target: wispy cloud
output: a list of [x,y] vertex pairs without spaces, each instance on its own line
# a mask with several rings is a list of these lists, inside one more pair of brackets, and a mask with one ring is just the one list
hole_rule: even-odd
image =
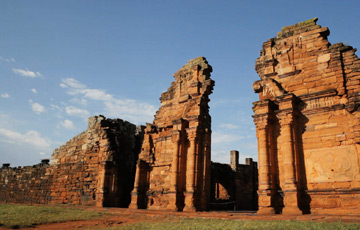
[[217,126],[220,128],[230,129],[233,130],[241,128],[237,125],[229,123],[225,123],[227,124],[221,124]]
[[35,102],[34,104],[32,100],[29,100],[29,102],[31,105],[32,109],[36,114],[40,114],[46,111],[45,107],[44,106],[40,104]]
[[14,58],[7,58],[0,56],[0,60],[4,62],[13,63],[15,63],[16,62]]
[[245,138],[243,135],[233,134],[226,133],[220,132],[218,132],[214,131],[212,135],[212,144],[221,144],[234,142],[239,141]]
[[30,90],[35,94],[37,94],[37,90],[33,88],[33,89]]
[[2,93],[0,96],[2,97],[0,98],[9,98],[10,96],[10,95],[6,93]]
[[77,80],[73,78],[66,78],[62,80],[62,83],[60,83],[60,86],[63,88],[82,89],[85,89],[86,87],[87,86],[83,84]]
[[73,78],[66,78],[60,83],[60,87],[67,89],[67,94],[77,97],[70,101],[76,101],[84,105],[87,103],[87,100],[99,101],[104,103],[104,115],[113,117],[117,117],[136,123],[141,123],[153,121],[153,117],[157,109],[152,105],[144,102],[128,99],[119,99],[108,93],[104,90],[100,89],[91,89],[86,87],[86,85],[77,80]]
[[63,127],[70,130],[74,130],[75,128],[75,127],[74,123],[70,120],[67,119],[65,120],[60,123],[62,127]]
[[68,106],[65,108],[65,112],[69,115],[73,116],[77,116],[85,118],[87,118],[90,114],[88,110],[82,109],[72,106]]
[[40,77],[44,76],[39,72],[36,72],[28,70],[20,69],[13,68],[12,70],[15,74],[26,77],[33,78]]
[[46,149],[50,148],[52,142],[45,137],[44,137],[38,132],[34,130],[27,131],[27,132],[23,134],[19,132],[13,131],[8,129],[0,128],[0,141],[3,142],[15,144],[19,144],[23,145],[24,144],[29,144],[35,147],[42,149]]

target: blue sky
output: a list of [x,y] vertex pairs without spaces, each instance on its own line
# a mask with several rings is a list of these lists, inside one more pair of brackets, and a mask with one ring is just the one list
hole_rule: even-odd
[[246,157],[252,157],[257,160],[257,147],[251,107],[257,96],[252,89],[252,83],[260,78],[253,68],[264,41],[275,36],[283,27],[315,17],[319,18],[318,24],[329,27],[331,32],[329,39],[332,44],[342,42],[360,49],[360,0],[341,1],[319,0],[306,1],[219,1],[207,0],[157,1],[99,1],[87,0],[37,1],[0,0],[0,163],[10,163],[14,166],[37,164],[42,159],[50,157],[53,150],[87,128],[88,116],[101,114],[111,118],[120,118],[138,124],[152,122],[153,116],[160,105],[159,98],[162,92],[166,91],[173,79],[173,74],[191,59],[203,55],[213,67],[212,77],[216,83],[210,104],[210,111],[212,118],[212,161],[229,163],[229,151],[235,149],[240,151],[241,161]]

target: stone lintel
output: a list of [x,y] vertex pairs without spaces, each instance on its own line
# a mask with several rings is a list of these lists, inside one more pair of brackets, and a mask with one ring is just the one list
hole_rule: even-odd
[[328,195],[345,194],[360,194],[360,188],[353,188],[351,189],[320,189],[306,190],[306,193],[311,194]]
[[[279,73],[275,72],[271,72],[273,73],[264,74],[265,77],[273,77],[277,75]],[[279,77],[280,77],[280,76],[279,75]]]
[[289,72],[279,75],[278,76],[280,79],[283,78],[289,77],[300,73],[302,71],[300,70],[297,70]]
[[306,101],[315,99],[320,98],[332,96],[334,96],[338,95],[338,93],[336,89],[330,89],[326,90],[313,93],[301,95],[297,97],[301,98],[300,99],[306,102]]

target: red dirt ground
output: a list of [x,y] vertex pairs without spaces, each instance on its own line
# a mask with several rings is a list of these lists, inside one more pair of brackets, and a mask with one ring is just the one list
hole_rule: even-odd
[[314,214],[293,216],[279,215],[261,216],[251,212],[197,212],[193,213],[189,212],[174,212],[168,211],[146,210],[139,210],[120,208],[108,208],[86,207],[78,207],[82,209],[104,212],[112,214],[113,215],[106,216],[102,219],[97,220],[79,221],[73,221],[40,225],[30,228],[31,229],[41,229],[54,230],[63,229],[94,228],[99,229],[107,227],[118,226],[131,223],[140,222],[158,222],[176,220],[180,218],[216,218],[225,219],[248,220],[286,220],[309,221],[316,221],[335,222],[339,221],[343,222],[360,223],[360,215],[326,215]]

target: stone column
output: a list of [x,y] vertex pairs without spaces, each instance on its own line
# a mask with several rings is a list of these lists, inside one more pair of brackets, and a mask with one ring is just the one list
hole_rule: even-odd
[[131,202],[129,206],[130,209],[137,209],[138,207],[138,190],[139,192],[138,186],[139,188],[140,174],[141,170],[140,169],[140,161],[139,159],[136,165],[136,171],[134,185],[133,191],[131,193]]
[[270,161],[268,141],[268,115],[266,114],[255,117],[254,121],[255,121],[258,143],[259,176],[259,186],[258,190],[259,202],[259,207],[258,214],[267,215],[275,214],[275,210],[272,206],[272,198],[273,194],[271,185],[270,174]]
[[195,180],[196,160],[196,135],[192,133],[188,133],[188,137],[190,141],[190,146],[187,155],[186,176],[186,187],[185,200],[185,204],[184,211],[196,211],[195,206]]
[[169,194],[169,203],[167,207],[168,209],[177,211],[178,210],[176,205],[177,189],[177,182],[179,170],[178,165],[179,167],[179,151],[180,135],[179,131],[175,131],[176,133],[172,135],[173,149],[173,156],[171,168],[171,182]]
[[281,151],[283,158],[283,174],[284,182],[283,180],[284,189],[283,187],[284,195],[284,207],[281,213],[290,215],[295,214],[302,214],[298,207],[298,197],[296,177],[295,170],[295,163],[294,140],[292,127],[294,120],[292,111],[285,111],[278,113],[278,116],[281,128]]
[[236,171],[237,169],[237,167],[239,163],[239,152],[235,150],[231,150],[233,151],[230,151],[230,166],[233,171]]

